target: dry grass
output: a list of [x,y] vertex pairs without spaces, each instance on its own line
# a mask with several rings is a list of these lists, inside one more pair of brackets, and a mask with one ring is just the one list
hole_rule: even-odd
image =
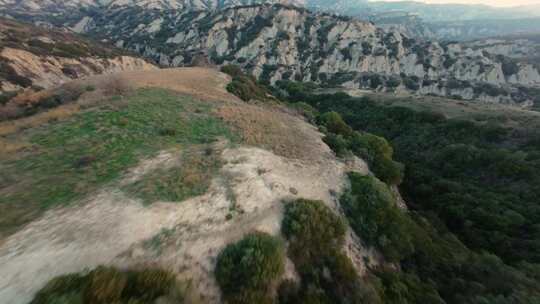
[[24,142],[12,141],[6,139],[0,138],[0,157],[5,155],[14,153],[30,146],[30,144]]
[[282,112],[278,109],[271,109],[260,106],[245,104],[232,104],[222,106],[218,111],[218,115],[226,122],[237,128],[242,137],[243,142],[249,145],[258,146],[272,151],[278,155],[290,158],[303,159],[309,159],[313,145],[312,139],[305,137],[305,131],[300,125],[305,126],[305,124],[298,118]]
[[28,128],[38,127],[52,121],[63,120],[82,110],[102,104],[111,96],[126,95],[137,88],[146,87],[154,87],[167,88],[180,93],[184,93],[204,100],[221,101],[238,100],[235,96],[228,93],[225,88],[229,80],[228,76],[213,69],[205,68],[179,68],[161,70],[128,72],[111,75],[100,75],[77,80],[59,87],[38,92],[28,91],[14,98],[3,110],[10,112],[18,111],[26,105],[30,105],[58,93],[60,91],[75,91],[90,86],[95,90],[84,92],[75,103],[63,105],[26,117],[15,120],[0,122],[0,136],[6,136]]
[[5,136],[13,134],[17,132],[25,129],[37,127],[43,125],[52,121],[56,121],[63,120],[70,117],[76,113],[80,111],[80,105],[76,104],[70,104],[55,108],[45,112],[39,113],[29,117],[22,118],[17,120],[1,122],[0,125],[0,136]]
[[228,75],[221,73],[214,69],[195,67],[183,68],[167,69],[148,71],[142,71],[123,73],[122,76],[130,83],[136,87],[155,87],[166,88],[181,93],[187,94],[203,100],[219,101],[238,100],[238,98],[226,91],[226,86],[230,79]]
[[133,86],[124,78],[120,75],[114,75],[110,76],[104,76],[99,84],[99,90],[100,88],[105,96],[123,96],[133,91]]

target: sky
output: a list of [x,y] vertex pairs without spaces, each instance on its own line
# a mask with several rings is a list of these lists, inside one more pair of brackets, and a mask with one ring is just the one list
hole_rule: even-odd
[[[429,3],[434,4],[449,3],[472,4],[483,4],[500,7],[506,7],[536,4],[540,4],[540,0],[416,0],[414,1]],[[403,1],[401,0],[382,0],[385,1]],[[373,1],[381,1],[379,0],[370,0]]]

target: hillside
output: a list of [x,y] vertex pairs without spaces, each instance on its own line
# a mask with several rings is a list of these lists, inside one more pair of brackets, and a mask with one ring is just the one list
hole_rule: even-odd
[[459,44],[442,44],[415,40],[396,32],[386,32],[367,22],[325,14],[315,14],[303,9],[278,5],[236,7],[216,12],[179,13],[171,12],[165,15],[157,12],[123,10],[111,15],[106,14],[95,18],[95,26],[89,33],[108,39],[117,45],[140,53],[166,66],[180,66],[190,64],[192,58],[204,54],[217,64],[235,63],[240,65],[264,82],[273,82],[283,79],[319,82],[331,86],[341,85],[351,88],[366,88],[375,90],[405,92],[427,95],[454,96],[462,99],[530,105],[537,96],[522,86],[539,87],[540,77],[537,65],[515,62],[508,58],[497,56]]
[[[537,281],[539,254],[537,223],[540,215],[537,208],[539,171],[538,145],[540,117],[538,113],[497,105],[472,104],[430,97],[418,98],[366,93],[360,98],[341,93],[313,95],[313,84],[281,82],[276,91],[289,101],[307,103],[321,112],[336,111],[353,130],[372,133],[388,139],[394,150],[394,159],[405,165],[405,176],[399,188],[409,208],[408,213],[421,228],[402,223],[401,229],[414,239],[410,247],[395,240],[391,241],[394,247],[403,246],[399,259],[403,277],[382,276],[383,285],[388,288],[406,285],[405,290],[387,299],[389,303],[401,303],[399,299],[405,299],[404,303],[525,303],[538,301]],[[337,132],[325,140],[338,155],[353,154],[365,158],[374,174],[382,164],[361,146],[356,136]],[[370,232],[385,228],[390,223],[383,220],[375,220],[378,225],[373,226],[370,220],[374,213],[368,213],[362,219],[350,218],[353,227],[365,241]],[[359,206],[352,208],[352,214],[371,211],[367,202],[362,210]]]
[[[407,304],[540,304],[540,47],[536,33],[460,42],[436,42],[411,37],[416,34],[391,24],[403,14],[387,14],[388,27],[330,13],[312,12],[297,5],[335,6],[340,11],[372,4],[353,0],[261,3],[257,1],[109,0],[0,0],[0,43],[0,304],[25,304]],[[496,14],[498,10],[474,13],[461,5],[438,7],[433,18],[444,18],[444,7],[451,13]],[[373,4],[425,9],[423,3]],[[412,13],[405,18],[420,27],[424,24]]]
[[[81,10],[75,14],[67,14],[62,10],[57,11],[54,18],[42,15],[37,19],[29,18],[35,22],[49,22],[108,41],[118,46],[138,53],[166,67],[190,66],[194,58],[197,62],[202,58],[220,65],[232,63],[240,65],[247,71],[263,81],[272,83],[281,79],[312,81],[328,86],[341,86],[391,92],[450,97],[467,100],[477,100],[485,102],[507,103],[530,107],[537,98],[536,90],[540,84],[540,76],[537,62],[516,61],[503,55],[490,53],[466,44],[427,42],[404,35],[397,29],[383,30],[368,22],[324,13],[313,13],[305,9],[292,6],[266,4],[229,7],[217,10],[201,10],[191,11],[171,9],[149,10],[135,5],[123,6],[101,7],[89,11]],[[27,16],[18,16],[9,9],[3,10],[18,18],[28,19]]]
[[[322,201],[336,211],[337,196],[346,185],[346,172],[352,169],[367,174],[365,166],[349,165],[335,157],[322,140],[320,132],[296,114],[290,114],[281,106],[246,104],[224,91],[229,76],[207,69],[182,69],[123,73],[115,76],[98,76],[74,82],[70,86],[93,86],[96,90],[84,94],[72,103],[60,105],[29,117],[0,124],[1,135],[0,240],[0,297],[9,303],[26,303],[51,277],[103,264],[122,265],[139,265],[149,263],[170,269],[178,276],[192,279],[196,293],[204,294],[206,302],[215,303],[221,298],[212,274],[216,256],[225,244],[238,240],[247,232],[262,231],[278,236],[283,202],[300,197]],[[358,272],[365,268],[361,255],[370,255],[370,251],[359,252],[360,244],[355,244],[348,233],[346,250],[353,259]],[[129,89],[111,93],[108,86],[113,78],[129,84]]]
[[16,91],[32,87],[39,88],[48,88],[70,80],[92,75],[111,73],[121,71],[155,69],[153,65],[122,50],[107,46],[60,31],[52,31],[10,20],[0,18],[0,93]]
[[[0,122],[0,272],[0,297],[11,303],[55,303],[60,300],[77,303],[100,303],[92,299],[103,297],[125,304],[138,299],[166,299],[172,303],[211,303],[272,301],[283,304],[317,301],[328,303],[481,303],[503,297],[523,301],[539,299],[537,268],[539,253],[535,234],[538,167],[538,113],[500,106],[494,109],[435,99],[409,100],[382,96],[356,99],[343,94],[312,96],[313,84],[280,81],[274,88],[265,88],[233,66],[227,66],[222,73],[203,67],[130,72],[88,77],[46,91],[54,93],[93,86],[71,101],[43,108],[24,117]],[[40,104],[40,91],[26,97]],[[121,293],[98,287],[113,283]],[[394,148],[383,138],[373,134],[386,135]],[[173,281],[180,284],[169,293]]]

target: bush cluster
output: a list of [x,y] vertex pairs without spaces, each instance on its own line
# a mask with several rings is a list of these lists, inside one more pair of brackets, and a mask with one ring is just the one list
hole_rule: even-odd
[[86,274],[79,273],[66,275],[55,278],[48,282],[36,295],[30,303],[35,304],[73,303],[96,304],[123,303],[153,303],[156,299],[160,298],[179,303],[183,303],[183,298],[180,287],[173,274],[167,271],[159,269],[147,269],[139,271],[131,270],[124,271],[111,267],[101,266]]
[[346,155],[349,151],[362,158],[368,163],[372,172],[380,179],[389,184],[400,184],[403,178],[404,166],[397,162],[392,160],[393,154],[393,150],[391,146],[384,138],[376,136],[370,133],[353,131],[351,127],[346,124],[337,112],[328,112],[321,115],[318,120],[319,124],[323,127],[326,134],[323,140],[338,155]]
[[228,74],[232,77],[232,81],[227,85],[227,90],[231,93],[246,101],[254,100],[265,101],[269,99],[270,93],[264,86],[258,84],[253,76],[249,76],[243,73],[241,69],[237,66],[231,65],[226,65],[221,68],[221,71]]
[[281,241],[265,233],[257,232],[248,235],[238,242],[227,246],[218,256],[215,272],[216,278],[225,299],[229,303],[247,304],[254,303],[272,303],[272,290],[276,282],[282,275],[284,271],[284,247]]
[[339,216],[333,213],[323,202],[300,199],[286,204],[284,218],[282,224],[282,231],[289,243],[289,254],[301,278],[301,285],[288,281],[283,282],[279,289],[279,296],[280,304],[307,303],[379,303],[378,296],[371,285],[359,278],[351,261],[342,251],[345,238],[345,225]]
[[410,232],[414,225],[407,215],[397,206],[395,198],[388,186],[371,176],[363,176],[356,173],[349,173],[350,189],[343,194],[340,200],[341,205],[352,227],[359,236],[367,243],[378,248],[389,261],[398,262],[409,255],[414,251],[414,245],[411,237]]
[[[386,183],[398,185],[402,182],[404,174],[404,166],[400,163],[393,160],[393,150],[390,144],[385,139],[366,132],[359,132],[354,130],[343,118],[337,111],[327,111],[319,115],[315,121],[325,135],[323,139],[326,144],[339,156],[345,156],[351,152],[367,161],[372,172],[380,179]],[[316,86],[311,83],[303,83],[288,81],[278,81],[275,88],[273,90],[274,94],[293,103],[307,104],[313,106],[316,111],[319,107],[319,96],[325,99],[327,95],[311,95]],[[338,93],[331,96],[339,100],[351,98],[346,93]]]

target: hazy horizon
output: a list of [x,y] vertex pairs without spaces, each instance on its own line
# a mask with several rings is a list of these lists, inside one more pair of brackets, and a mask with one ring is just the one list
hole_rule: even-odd
[[372,2],[392,2],[413,1],[422,2],[432,4],[482,4],[497,7],[514,7],[519,6],[536,4],[540,4],[540,0],[369,0]]

